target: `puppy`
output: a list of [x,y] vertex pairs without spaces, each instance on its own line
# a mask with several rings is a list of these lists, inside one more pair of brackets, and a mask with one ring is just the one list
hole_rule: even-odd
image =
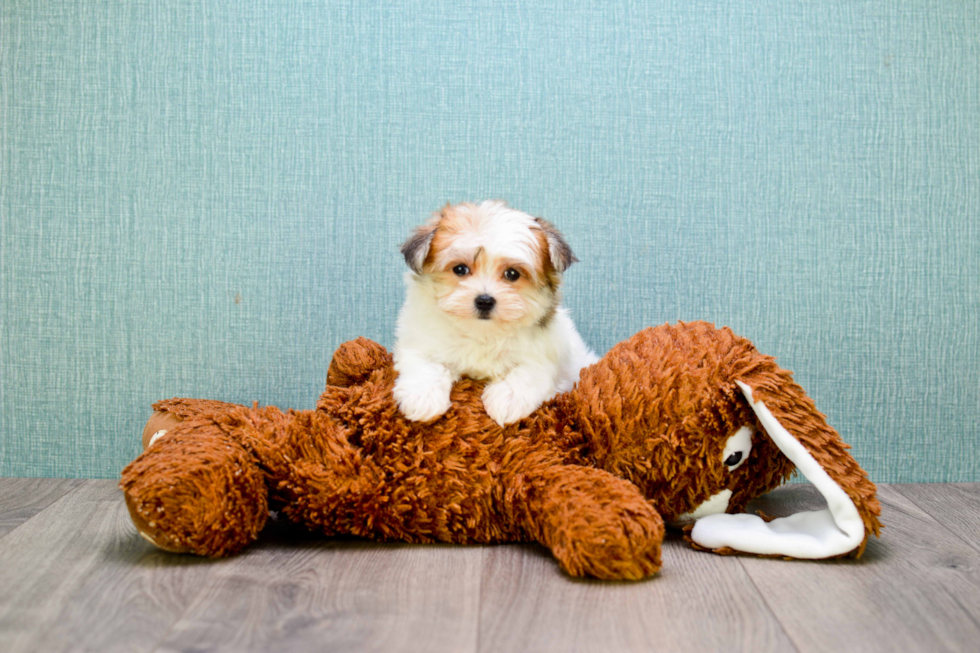
[[462,376],[488,381],[482,397],[487,414],[500,425],[513,423],[533,412],[542,402],[575,386],[581,369],[599,359],[583,342],[566,310],[560,306],[559,287],[563,272],[577,260],[561,234],[550,223],[511,208],[501,201],[486,201],[479,204],[466,203],[445,207],[411,235],[400,249],[410,269],[405,275],[406,299],[398,319],[393,361],[399,374],[393,394],[403,414],[413,421],[430,421],[449,410],[451,385]]

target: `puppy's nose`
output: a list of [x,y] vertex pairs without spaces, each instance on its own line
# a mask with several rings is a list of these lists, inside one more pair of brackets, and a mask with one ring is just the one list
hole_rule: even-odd
[[475,305],[478,310],[485,312],[490,310],[494,307],[496,302],[495,298],[486,294],[484,294],[475,298]]

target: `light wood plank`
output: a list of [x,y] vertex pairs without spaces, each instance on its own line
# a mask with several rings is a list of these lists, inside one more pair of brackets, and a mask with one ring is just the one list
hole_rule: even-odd
[[572,579],[562,572],[546,550],[529,546],[500,546],[488,553],[481,596],[480,650],[520,652],[617,651],[794,651],[791,642],[750,581],[736,558],[726,558],[695,551],[674,534],[665,543],[662,571],[653,578],[638,582],[610,582]]
[[0,478],[0,538],[32,517],[81,483],[81,479],[14,478]]
[[[863,558],[821,562],[789,561],[744,557],[740,559],[753,583],[758,588],[800,651],[975,651],[980,634],[980,554],[895,490],[879,485],[879,494],[883,507],[882,522],[886,525],[882,540],[871,540]],[[767,500],[755,504],[773,515],[784,515],[802,508],[822,508],[822,500],[811,485],[793,485],[777,491]]]
[[216,576],[157,650],[162,651],[184,651],[192,649],[215,651],[476,651],[480,575],[484,551],[482,547],[418,546],[321,539],[284,527],[277,534],[275,527],[266,531],[259,542]]
[[[528,545],[485,547],[419,546],[324,539],[275,522],[244,555],[216,562],[160,552],[137,536],[114,482],[0,479],[0,513],[21,524],[0,540],[0,647],[3,651],[58,650],[142,651],[207,650],[563,651],[614,650],[711,651],[972,650],[980,637],[980,556],[976,505],[980,484],[882,487],[884,540],[871,542],[863,560],[808,562],[718,556],[694,551],[673,535],[665,544],[663,572],[640,584],[568,579],[545,549]],[[790,485],[754,505],[777,516],[823,503],[809,485]]]
[[0,540],[0,629],[4,652],[73,650],[150,651],[208,581],[208,576],[220,566],[195,558],[163,553],[139,537],[131,523],[115,481],[86,481]]
[[945,528],[955,533],[975,549],[980,550],[980,483],[937,484],[899,484],[890,486],[921,508]]

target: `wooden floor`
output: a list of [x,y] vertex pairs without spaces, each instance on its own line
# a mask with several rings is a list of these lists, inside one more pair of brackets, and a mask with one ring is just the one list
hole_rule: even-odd
[[[571,579],[561,572],[545,550],[531,545],[475,546],[422,546],[319,539],[274,523],[247,553],[221,562],[159,552],[136,534],[114,481],[0,479],[0,651],[17,651],[505,651],[980,651],[980,484],[880,486],[885,531],[860,561],[806,562],[719,556],[693,551],[673,534],[666,543],[661,574],[645,582],[617,583]],[[759,506],[773,515],[821,505],[809,485],[790,485],[763,499]]]

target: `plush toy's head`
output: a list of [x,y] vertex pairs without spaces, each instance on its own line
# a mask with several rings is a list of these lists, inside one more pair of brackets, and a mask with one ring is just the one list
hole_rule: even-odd
[[[693,532],[694,542],[708,548],[797,557],[828,557],[863,550],[867,535],[880,531],[875,487],[848,452],[848,448],[787,371],[779,368],[773,358],[759,353],[749,340],[702,322],[648,328],[612,348],[597,364],[583,371],[579,385],[572,393],[594,446],[595,464],[636,484],[670,524],[699,523]],[[742,514],[748,501],[784,483],[797,467],[828,499],[828,509],[766,527],[760,518]],[[729,517],[702,518],[728,512]]]

